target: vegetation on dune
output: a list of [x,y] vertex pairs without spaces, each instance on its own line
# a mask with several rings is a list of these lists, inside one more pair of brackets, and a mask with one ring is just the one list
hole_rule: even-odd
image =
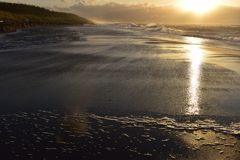
[[2,32],[19,28],[34,26],[41,25],[80,25],[90,23],[94,23],[86,19],[70,13],[58,12],[47,10],[47,9],[31,5],[21,4],[10,3],[4,2],[0,2],[0,32]]

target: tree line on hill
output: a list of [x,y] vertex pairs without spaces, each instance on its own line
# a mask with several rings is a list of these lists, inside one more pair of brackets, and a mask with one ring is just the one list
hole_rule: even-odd
[[43,25],[78,25],[89,24],[93,24],[93,22],[84,18],[78,16],[70,13],[58,12],[47,10],[47,9],[36,6],[23,4],[10,3],[6,2],[0,2],[0,32],[6,32],[18,29],[19,28],[20,28]]

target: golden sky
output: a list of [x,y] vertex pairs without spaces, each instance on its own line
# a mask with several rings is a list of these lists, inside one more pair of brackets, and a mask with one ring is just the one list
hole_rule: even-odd
[[[179,5],[185,1],[187,0],[5,0],[3,1],[10,2],[19,2],[24,3],[41,6],[47,7],[54,6],[54,5],[60,7],[68,7],[74,5],[74,4],[83,3],[87,5],[102,5],[111,2],[121,3],[125,4],[142,3],[140,4],[146,3],[150,3],[154,5]],[[212,2],[216,5],[240,5],[240,0],[208,0],[208,2],[212,3]],[[204,1],[202,0],[189,0],[195,2]]]
[[17,0],[4,0],[10,2],[17,2],[40,6],[53,10],[73,13],[78,15],[89,19],[94,21],[121,22],[129,22],[160,23],[207,23],[236,24],[240,24],[240,0]]

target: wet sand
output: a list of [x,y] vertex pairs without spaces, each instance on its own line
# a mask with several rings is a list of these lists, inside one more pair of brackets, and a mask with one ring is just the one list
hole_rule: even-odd
[[7,51],[0,54],[1,66],[0,70],[1,132],[1,156],[7,159],[64,159],[68,158],[75,159],[83,158],[92,159],[239,159],[240,153],[239,139],[240,101],[240,76],[238,70],[240,52],[206,47],[193,43],[181,42],[164,39],[154,38],[127,32],[98,29],[88,33],[88,28],[82,27],[83,31],[86,35],[86,41],[67,43],[24,49],[20,51]]

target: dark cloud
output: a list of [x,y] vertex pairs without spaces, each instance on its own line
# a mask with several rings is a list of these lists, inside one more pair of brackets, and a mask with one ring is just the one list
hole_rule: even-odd
[[[190,12],[185,12],[175,6],[158,6],[147,3],[143,4],[124,4],[113,2],[109,2],[103,5],[88,5],[82,1],[81,2],[68,8],[59,8],[55,7],[54,9],[60,11],[70,12],[89,19],[97,21],[114,22],[128,22],[159,23],[240,23],[240,7],[226,6],[220,6],[214,10],[208,13],[201,16],[194,14]],[[92,2],[90,0],[88,3]]]

